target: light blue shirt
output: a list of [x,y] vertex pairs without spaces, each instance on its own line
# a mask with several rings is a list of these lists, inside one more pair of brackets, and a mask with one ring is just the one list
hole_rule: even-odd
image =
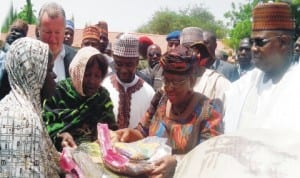
[[57,82],[65,79],[66,78],[65,67],[64,63],[65,51],[64,47],[62,47],[62,49],[56,58],[54,62],[54,63],[53,71],[56,73],[57,77],[55,80]]

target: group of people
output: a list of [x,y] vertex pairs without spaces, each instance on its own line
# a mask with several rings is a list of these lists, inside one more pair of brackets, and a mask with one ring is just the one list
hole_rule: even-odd
[[[13,24],[8,35],[6,50],[0,61],[0,72],[2,98],[0,102],[0,158],[1,162],[0,177],[58,177],[64,174],[59,167],[59,153],[65,147],[75,147],[85,142],[95,142],[97,138],[97,123],[106,123],[115,134],[118,141],[125,142],[133,142],[149,136],[165,137],[172,150],[172,154],[155,162],[156,167],[147,174],[152,177],[197,177],[218,167],[213,166],[208,170],[195,162],[204,163],[213,158],[200,154],[207,142],[213,144],[214,138],[236,139],[237,137],[224,137],[220,136],[250,129],[287,130],[298,133],[299,118],[297,120],[296,112],[300,105],[297,99],[300,87],[297,81],[300,70],[295,60],[293,39],[295,26],[291,9],[287,3],[260,3],[253,10],[252,31],[251,36],[241,40],[237,53],[239,65],[235,66],[216,57],[216,36],[213,32],[205,31],[198,27],[189,27],[171,32],[166,36],[167,44],[167,51],[162,53],[161,47],[145,36],[140,37],[126,33],[119,34],[109,53],[108,27],[106,22],[101,21],[97,24],[88,26],[83,30],[81,48],[77,50],[73,49],[74,24],[66,18],[64,9],[57,3],[51,2],[43,5],[38,14],[37,39],[26,37],[28,26],[23,22],[16,23],[19,30]],[[224,154],[224,149],[216,148],[209,151]],[[147,65],[139,63],[142,58],[146,59]],[[227,176],[226,168],[222,175]],[[244,158],[243,167],[248,160]],[[251,139],[251,135],[247,135],[247,139]],[[214,164],[219,160],[214,158]]]

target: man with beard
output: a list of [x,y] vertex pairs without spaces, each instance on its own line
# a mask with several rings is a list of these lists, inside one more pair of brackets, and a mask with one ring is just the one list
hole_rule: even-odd
[[253,11],[253,16],[252,33],[250,38],[252,54],[252,60],[256,68],[248,72],[239,80],[232,84],[231,88],[226,95],[226,110],[224,120],[224,126],[225,132],[231,132],[243,129],[254,128],[265,128],[299,130],[295,125],[300,125],[298,117],[295,117],[300,107],[299,94],[300,87],[299,82],[299,64],[293,64],[293,39],[295,27],[292,12],[290,6],[285,3],[264,3],[256,6]]
[[141,70],[140,73],[144,74],[145,78],[143,78],[143,75],[140,75],[144,80],[152,86],[155,90],[156,91],[162,87],[162,70],[161,66],[159,62],[161,58],[162,54],[161,49],[157,44],[153,44],[148,47],[147,54],[148,66],[144,69]]
[[246,73],[247,72],[253,69],[254,67],[253,63],[251,61],[251,47],[250,40],[247,36],[247,38],[245,38],[240,41],[239,48],[237,52],[238,62],[239,63],[238,68],[239,75],[240,77]]
[[115,74],[114,74],[105,78],[103,82],[103,86],[107,88],[110,94],[114,107],[113,111],[117,119],[118,128],[133,128],[137,126],[139,121],[144,115],[150,105],[151,100],[154,94],[154,91],[152,87],[142,79],[136,75],[136,70],[139,60],[138,43],[138,38],[131,34],[124,33],[118,38],[113,46],[113,53]]
[[[270,2],[272,3],[260,3],[253,9],[252,32],[250,40],[251,44],[252,58],[256,68],[248,72],[232,85],[226,101],[227,105],[224,119],[225,123],[225,134],[211,139],[193,149],[177,166],[174,178],[205,177],[231,178],[244,177],[250,178],[267,177],[276,177],[277,174],[280,177],[290,178],[299,177],[300,173],[298,167],[292,165],[299,165],[299,127],[300,121],[297,116],[300,105],[299,96],[299,91],[300,87],[299,82],[299,64],[293,64],[293,50],[294,20],[290,6],[285,3]],[[227,171],[231,169],[235,171]]]

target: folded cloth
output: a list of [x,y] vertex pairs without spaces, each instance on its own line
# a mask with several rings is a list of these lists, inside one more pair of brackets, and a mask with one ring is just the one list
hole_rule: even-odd
[[132,160],[146,160],[151,158],[159,147],[167,142],[167,139],[165,138],[161,138],[154,136],[150,137],[148,137],[144,139],[134,142],[130,143],[118,142],[114,144],[116,151]]

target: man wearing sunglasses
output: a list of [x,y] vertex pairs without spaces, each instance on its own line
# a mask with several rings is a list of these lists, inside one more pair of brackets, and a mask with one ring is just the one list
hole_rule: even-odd
[[253,11],[253,17],[252,32],[250,40],[252,55],[252,60],[256,68],[248,72],[242,78],[232,85],[231,89],[226,95],[227,101],[226,106],[227,106],[224,120],[225,124],[225,133],[247,128],[260,128],[287,129],[296,128],[293,126],[300,124],[300,120],[294,116],[300,108],[299,93],[300,88],[299,83],[299,69],[298,65],[293,63],[293,39],[295,26],[293,17],[290,6],[285,3],[264,3],[256,6]]
[[159,63],[160,59],[161,59],[162,53],[161,49],[157,44],[153,44],[149,46],[147,50],[147,56],[148,66],[144,69],[143,69],[139,72],[141,73],[148,79],[144,80],[149,83],[155,90],[155,91],[161,88],[162,86],[162,69]]
[[207,177],[216,177],[220,178],[229,177],[245,177],[249,178],[266,177],[276,177],[276,176],[288,178],[300,177],[299,167],[292,165],[299,165],[299,142],[299,128],[300,120],[298,115],[300,104],[300,89],[299,80],[300,70],[298,64],[293,64],[293,44],[294,18],[288,4],[271,2],[273,3],[261,3],[256,6],[253,11],[252,32],[251,36],[253,60],[256,68],[248,72],[238,80],[231,85],[230,95],[226,95],[225,130],[225,134],[208,140],[195,148],[184,157],[177,165],[174,178]]

